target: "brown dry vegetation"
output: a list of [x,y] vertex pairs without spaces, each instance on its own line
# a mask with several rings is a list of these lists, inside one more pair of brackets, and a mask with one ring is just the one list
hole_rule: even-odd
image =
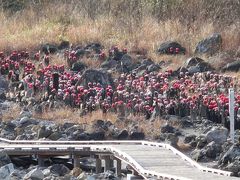
[[86,116],[80,117],[80,113],[78,109],[74,109],[66,107],[64,108],[57,109],[51,110],[46,112],[41,115],[34,114],[33,117],[37,119],[48,120],[55,121],[58,123],[63,123],[67,122],[83,124],[91,124],[94,120],[99,119],[105,119],[111,121],[113,124],[116,120],[116,115],[112,113],[108,113],[105,115],[104,116],[100,110],[96,111],[94,111]]
[[[192,54],[198,41],[215,32],[221,33],[223,37],[223,50],[236,50],[240,43],[240,23],[239,0],[224,0],[214,1],[204,0],[200,1],[196,0],[120,0],[116,1],[112,0],[54,0],[50,1],[42,0],[2,0],[1,4],[0,20],[1,24],[0,33],[0,49],[4,50],[13,49],[36,48],[41,44],[48,42],[57,43],[63,40],[68,40],[74,44],[83,44],[89,42],[100,42],[107,47],[117,44],[122,47],[146,49],[149,55],[155,56],[154,53],[160,43],[167,40],[177,40],[186,47],[189,54]],[[155,57],[158,62],[160,57]]]
[[[105,119],[110,121],[114,124],[117,118],[117,115],[113,113],[108,113],[104,116],[100,110],[90,113],[86,116],[80,117],[80,113],[78,109],[75,109],[67,107],[63,107],[58,109],[53,109],[46,111],[42,114],[33,114],[33,118],[44,120],[47,120],[54,121],[57,123],[63,123],[67,122],[83,124],[91,124],[94,120],[99,119]],[[21,107],[17,104],[15,104],[5,113],[3,113],[2,118],[3,121],[7,121],[19,118],[19,115],[21,111]]]
[[[86,116],[81,117],[78,109],[74,109],[67,107],[62,107],[64,108],[55,109],[47,111],[40,115],[41,114],[36,114],[34,113],[32,118],[38,119],[41,120],[47,120],[54,121],[54,122],[62,124],[68,122],[72,123],[76,123],[84,125],[84,124],[89,125],[93,123],[96,119],[104,119],[110,121],[115,124],[115,126],[121,129],[128,129],[128,128],[131,124],[135,124],[136,125],[146,134],[148,138],[154,138],[158,136],[159,136],[159,131],[162,125],[166,123],[166,121],[162,119],[157,119],[153,122],[149,121],[146,122],[145,118],[142,116],[131,116],[133,115],[128,116],[127,120],[123,121],[117,121],[117,114],[112,113],[110,112],[104,115],[101,110],[94,111]],[[10,108],[7,113],[3,113],[2,119],[3,121],[7,121],[19,118],[19,115],[21,111],[21,109],[19,105],[16,104]],[[178,125],[176,124],[172,124],[173,126],[178,127]]]
[[[54,121],[54,122],[62,124],[67,122],[90,125],[92,123],[97,119],[103,119],[108,120],[115,124],[117,128],[124,129],[128,129],[128,127],[132,124],[134,124],[140,128],[148,137],[153,138],[159,136],[159,131],[162,125],[166,124],[166,120],[160,119],[161,118],[156,119],[152,122],[150,121],[146,121],[144,117],[142,116],[137,116],[129,115],[125,121],[117,121],[117,114],[112,113],[110,112],[104,115],[101,110],[94,111],[86,116],[81,117],[78,109],[74,109],[67,107],[61,107],[63,108],[49,110],[44,112],[43,114],[35,114],[34,112],[32,118],[43,120],[47,120]],[[7,121],[19,118],[19,115],[21,111],[21,107],[17,104],[15,104],[5,113],[3,113],[2,119],[3,121]],[[170,124],[177,128],[179,128],[178,124],[174,123],[176,124]]]
[[1,119],[4,121],[13,120],[17,118],[18,118],[21,111],[21,109],[19,105],[17,104],[12,105],[14,106],[10,106],[12,107],[8,109],[7,112],[2,113],[2,116],[0,116],[0,120]]

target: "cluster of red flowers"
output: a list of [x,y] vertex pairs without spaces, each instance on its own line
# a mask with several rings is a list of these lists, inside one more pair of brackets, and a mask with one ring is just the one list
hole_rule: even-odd
[[[218,113],[224,112],[227,116],[229,103],[228,94],[228,88],[233,87],[236,89],[236,93],[235,112],[240,111],[240,99],[238,83],[234,82],[234,78],[210,72],[201,73],[197,73],[191,76],[187,73],[180,73],[177,77],[173,76],[173,71],[144,73],[143,76],[133,72],[129,74],[121,74],[118,78],[114,80],[114,84],[109,85],[105,87],[98,82],[89,82],[87,85],[83,86],[78,83],[82,78],[81,73],[68,71],[64,65],[46,65],[45,60],[51,57],[45,54],[42,58],[38,52],[31,59],[29,53],[24,51],[20,52],[13,51],[11,55],[6,58],[3,52],[0,52],[0,71],[2,75],[7,75],[10,81],[13,76],[19,76],[23,71],[23,77],[14,79],[17,81],[22,80],[26,85],[25,92],[30,89],[35,91],[34,93],[44,94],[47,92],[49,96],[53,96],[55,100],[59,100],[63,101],[68,105],[75,107],[80,107],[88,112],[100,108],[105,112],[112,111],[117,112],[121,107],[124,111],[135,114],[144,114],[150,116],[154,111],[161,115],[168,114],[172,114],[184,116],[189,115],[192,110],[198,110],[202,107],[205,107],[207,111]],[[73,62],[77,62],[76,51],[67,50],[64,55]],[[58,76],[57,81],[57,87],[53,77],[57,72]],[[100,57],[106,57],[105,53],[101,52]],[[117,52],[117,46],[110,51]],[[127,53],[127,49],[123,49],[122,52]]]

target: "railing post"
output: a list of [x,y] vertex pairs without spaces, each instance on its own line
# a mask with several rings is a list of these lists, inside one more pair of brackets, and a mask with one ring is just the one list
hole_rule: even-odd
[[80,157],[76,155],[74,155],[73,158],[73,164],[74,168],[77,168],[78,167],[79,169],[80,165]]
[[104,157],[105,163],[104,172],[108,171],[109,170],[113,167],[113,161],[110,157],[109,155]]
[[230,137],[233,144],[234,142],[234,124],[235,120],[234,115],[234,103],[235,105],[234,99],[235,101],[234,96],[234,90],[235,89],[231,88],[229,90],[229,111],[230,127]]
[[121,160],[117,159],[116,160],[116,173],[117,177],[121,175]]
[[102,172],[102,162],[100,158],[98,157],[96,157],[96,174],[98,174]]
[[43,156],[39,155],[37,156],[38,164],[39,167],[44,167],[44,160]]

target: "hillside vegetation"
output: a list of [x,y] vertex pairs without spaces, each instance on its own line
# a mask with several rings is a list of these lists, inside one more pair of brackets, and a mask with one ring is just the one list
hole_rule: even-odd
[[198,41],[214,32],[219,32],[223,37],[223,51],[238,51],[240,42],[240,13],[239,8],[240,4],[240,0],[200,0],[130,0],[50,0],[0,0],[0,20],[1,24],[0,33],[0,50],[24,49],[26,48],[33,49],[46,42],[57,43],[63,40],[68,40],[74,44],[78,44],[90,42],[101,42],[106,48],[116,44],[131,49],[146,49],[150,54],[155,51],[160,43],[167,40],[176,40],[182,44],[187,48],[188,53],[192,53]]
[[[235,140],[240,139],[240,0],[0,0],[0,137],[12,140],[92,141],[115,140],[143,140],[167,143],[180,150],[196,161],[203,162],[208,166],[232,172],[234,176],[240,177],[240,143],[234,144],[229,140],[230,116],[232,108],[235,121]],[[12,159],[0,152],[0,178],[2,173],[8,179],[30,179],[34,179],[46,179],[118,179],[111,170],[100,174],[94,173],[96,168],[90,168],[94,162],[93,158],[84,157],[71,164],[69,159],[41,157],[41,163],[36,166],[36,156]],[[132,168],[128,165],[122,169],[121,176],[126,177]],[[229,88],[234,89],[235,104],[229,101]],[[175,175],[166,171],[166,174]]]

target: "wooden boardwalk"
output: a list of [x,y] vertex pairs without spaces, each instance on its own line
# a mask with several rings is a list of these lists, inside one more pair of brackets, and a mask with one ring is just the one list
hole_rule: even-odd
[[126,147],[118,146],[114,146],[118,149],[121,150],[126,153],[130,156],[144,169],[155,172],[163,174],[167,174],[169,175],[178,177],[180,179],[205,180],[215,180],[240,179],[238,178],[227,176],[217,175],[213,173],[204,172],[195,167],[185,160],[178,155],[174,154],[172,151],[165,148],[159,147],[154,147],[141,145],[135,146],[130,146]]
[[124,162],[131,166],[135,171],[137,173],[145,179],[149,179],[188,180],[236,180],[240,178],[230,177],[231,173],[226,171],[203,167],[174,148],[167,144],[156,143],[144,141],[83,141],[85,142],[77,141],[11,141],[0,138],[0,149],[4,150],[10,155],[46,155],[50,156],[59,155],[66,155],[73,154],[78,156],[85,155],[93,155],[95,156],[108,155]]

